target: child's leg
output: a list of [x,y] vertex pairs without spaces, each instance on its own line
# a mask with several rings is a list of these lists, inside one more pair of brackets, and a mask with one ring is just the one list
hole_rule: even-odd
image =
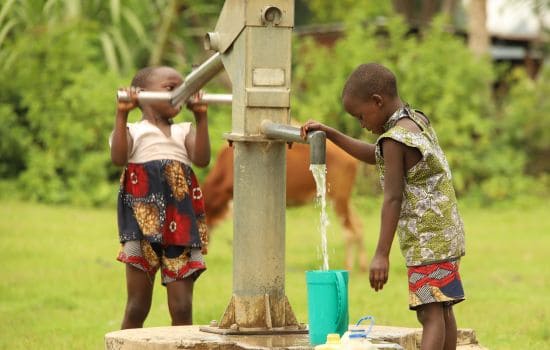
[[443,308],[445,323],[445,343],[444,350],[455,350],[457,345],[457,326],[455,318],[452,305],[444,306]]
[[446,333],[446,329],[444,313],[444,308],[442,304],[437,302],[422,305],[417,308],[417,317],[423,327],[421,349],[424,350],[440,350],[444,349]]
[[154,276],[129,264],[126,264],[127,299],[126,307],[123,321],[122,322],[121,329],[134,328],[142,328],[151,306],[153,287]]
[[166,284],[168,299],[168,304],[173,326],[180,325],[192,325],[192,305],[194,281],[193,277],[188,277],[182,280],[177,280]]

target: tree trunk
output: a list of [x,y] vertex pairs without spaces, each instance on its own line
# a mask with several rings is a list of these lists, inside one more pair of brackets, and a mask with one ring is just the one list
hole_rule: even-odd
[[412,1],[404,0],[393,0],[393,6],[395,10],[403,16],[404,16],[407,21],[409,25],[414,25],[414,5]]
[[420,17],[420,23],[422,28],[426,28],[431,22],[434,16],[438,11],[439,7],[439,1],[435,0],[425,0],[421,2]]
[[451,21],[451,23],[453,22],[456,10],[457,4],[457,0],[443,0],[441,7],[441,12],[445,14]]
[[490,39],[486,24],[487,15],[486,11],[487,5],[486,0],[470,0],[468,6],[468,45],[470,50],[478,57],[488,54],[489,51]]

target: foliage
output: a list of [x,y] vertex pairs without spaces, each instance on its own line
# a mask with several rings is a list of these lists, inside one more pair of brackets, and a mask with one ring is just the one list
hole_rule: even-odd
[[526,156],[527,168],[528,172],[535,175],[550,172],[550,120],[546,111],[550,110],[550,101],[548,97],[550,93],[550,67],[545,66],[536,80],[530,79],[523,70],[515,69],[510,79],[511,90],[507,99],[503,102],[501,119],[499,121],[499,128],[506,144],[515,149],[521,150]]
[[0,118],[9,122],[0,124],[1,153],[3,161],[0,170],[2,177],[18,177],[20,189],[25,197],[52,202],[98,203],[106,199],[106,179],[109,178],[107,133],[111,126],[114,102],[111,91],[119,84],[119,78],[103,66],[89,63],[98,61],[101,53],[93,43],[95,30],[87,23],[79,24],[69,22],[65,25],[43,30],[30,31],[21,35],[20,39],[11,46],[17,62],[10,70],[0,70],[0,78],[4,83],[0,101]]
[[[312,20],[316,22],[340,22],[344,21],[349,17],[351,12],[360,13],[363,20],[376,18],[376,17],[390,14],[392,11],[391,2],[387,1],[362,1],[348,0],[332,1],[328,2],[324,0],[310,0],[306,3],[313,15]],[[353,8],[353,12],[349,10]]]
[[[190,70],[189,62],[200,63],[197,35],[213,27],[223,1],[154,0],[62,1],[7,0],[0,5],[0,78],[4,85],[0,93],[0,187],[2,194],[17,192],[20,197],[55,203],[70,202],[97,204],[111,201],[119,171],[109,162],[107,139],[112,126],[114,108],[113,93],[117,86],[126,86],[136,68],[155,63],[171,65],[185,73]],[[372,136],[364,135],[355,121],[344,114],[340,101],[341,89],[349,73],[361,62],[379,61],[397,73],[402,98],[427,113],[433,122],[453,170],[456,187],[460,193],[470,192],[485,202],[510,198],[524,191],[544,193],[548,186],[547,177],[523,178],[524,168],[532,175],[547,174],[549,169],[548,120],[541,111],[545,111],[549,69],[534,83],[521,73],[515,73],[509,98],[497,110],[490,94],[494,71],[488,59],[474,59],[461,40],[446,31],[443,19],[435,20],[433,25],[419,36],[409,36],[407,27],[400,18],[392,15],[389,2],[328,2],[312,0],[307,5],[315,22],[345,21],[345,36],[331,48],[318,46],[312,39],[294,40],[293,85],[293,117],[299,120],[319,119],[352,135],[374,141]],[[228,107],[211,107],[210,125],[213,154],[224,142],[220,135],[231,128]],[[366,188],[378,182],[370,179],[359,184]],[[215,83],[207,85],[210,92],[218,90]],[[199,169],[199,177],[205,177],[207,170]]]
[[[474,188],[481,188],[484,195],[497,200],[493,192],[482,185],[486,181],[494,183],[493,177],[500,176],[511,182],[523,172],[524,155],[516,149],[505,143],[496,130],[495,109],[491,95],[492,67],[486,58],[478,59],[471,54],[463,41],[445,30],[444,18],[435,19],[431,27],[420,36],[407,35],[407,27],[399,17],[388,17],[382,27],[374,22],[364,23],[358,11],[350,11],[346,28],[346,35],[331,49],[320,47],[309,39],[295,46],[295,56],[301,58],[295,64],[293,114],[300,119],[319,119],[353,136],[361,137],[361,130],[358,124],[344,112],[340,102],[341,90],[347,77],[359,64],[372,61],[384,64],[396,74],[402,99],[426,113],[434,124],[440,143],[446,154],[452,168],[457,192],[462,193]],[[513,194],[509,186],[505,196]],[[373,136],[366,136],[372,142]]]
[[[224,0],[196,1],[174,0],[158,0],[152,1],[130,0],[91,1],[87,0],[22,0],[18,1],[8,0],[0,8],[0,48],[5,38],[18,38],[21,33],[39,28],[49,30],[68,21],[83,22],[93,22],[97,24],[96,33],[98,40],[94,44],[101,48],[102,55],[101,64],[105,63],[112,72],[123,74],[132,74],[137,67],[165,64],[179,68],[188,66],[193,62],[188,60],[195,56],[201,47],[204,28],[212,27]],[[0,55],[5,66],[16,63],[8,53],[4,51]]]
[[[0,6],[0,79],[4,84],[0,97],[0,174],[2,181],[0,188],[15,189],[19,197],[53,203],[65,203],[100,204],[113,199],[113,180],[118,179],[118,170],[110,164],[107,140],[112,127],[114,110],[114,92],[117,87],[127,85],[136,67],[147,65],[154,55],[157,63],[172,64],[183,71],[191,70],[186,58],[194,55],[193,28],[184,28],[183,23],[210,24],[198,22],[198,16],[218,11],[220,1],[200,3],[190,8],[185,1],[163,0],[149,2],[133,1],[26,1],[8,1]],[[176,16],[182,19],[168,28],[163,27],[166,16]],[[158,46],[160,35],[166,40],[162,47]]]

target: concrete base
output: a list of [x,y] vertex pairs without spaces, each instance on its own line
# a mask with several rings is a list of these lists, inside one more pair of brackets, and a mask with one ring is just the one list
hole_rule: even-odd
[[269,335],[273,336],[278,335],[304,334],[308,334],[308,331],[305,325],[301,328],[300,326],[288,327],[273,328],[269,330],[265,328],[257,329],[253,329],[223,328],[212,326],[200,326],[199,330],[203,332],[212,333],[223,335]]
[[[421,347],[422,329],[418,328],[393,327],[387,326],[374,326],[370,334],[373,339],[377,339],[401,345],[406,350],[420,350]],[[485,350],[487,349],[479,345],[474,329],[458,329],[457,344],[457,350]]]
[[[123,330],[108,333],[105,337],[105,349],[110,350],[179,350],[184,349],[207,350],[264,350],[276,348],[282,350],[309,350],[313,348],[309,343],[308,334],[274,335],[256,335],[252,336],[222,335],[199,331],[199,326],[178,326],[176,327],[161,327]],[[421,329],[415,328],[409,328],[378,326],[374,326],[370,334],[373,342],[380,349],[395,349],[416,350],[420,349],[419,342],[421,335]],[[474,330],[469,329],[459,329],[458,350],[479,350],[486,349],[478,345]]]

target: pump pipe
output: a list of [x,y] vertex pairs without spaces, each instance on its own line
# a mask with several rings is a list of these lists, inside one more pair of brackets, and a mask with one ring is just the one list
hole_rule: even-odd
[[[171,101],[173,97],[171,92],[145,91],[140,91],[137,93],[138,101],[141,102],[164,101]],[[209,104],[232,104],[232,94],[214,94],[204,93],[198,102],[201,102]],[[128,93],[124,90],[118,90],[117,93],[117,99],[120,101],[129,101]]]
[[195,69],[187,76],[182,84],[173,91],[173,96],[171,100],[172,105],[175,106],[179,104],[183,101],[187,101],[189,97],[198,91],[208,82],[224,68],[221,55],[220,53],[216,53]]
[[[190,74],[186,76],[182,84],[177,87],[173,92],[151,92],[143,91],[138,93],[138,101],[169,101],[173,106],[177,106],[184,101],[186,101],[217,74],[223,69],[221,54],[217,52],[190,73]],[[119,91],[116,98],[128,100],[128,94],[124,91]],[[216,98],[212,99],[218,103],[230,103],[226,97],[218,99]]]
[[313,131],[308,133],[305,141],[300,134],[300,128],[289,125],[275,123],[270,120],[262,120],[260,127],[261,132],[268,138],[290,142],[306,143],[310,145],[310,164],[326,164],[326,134],[322,131]]

